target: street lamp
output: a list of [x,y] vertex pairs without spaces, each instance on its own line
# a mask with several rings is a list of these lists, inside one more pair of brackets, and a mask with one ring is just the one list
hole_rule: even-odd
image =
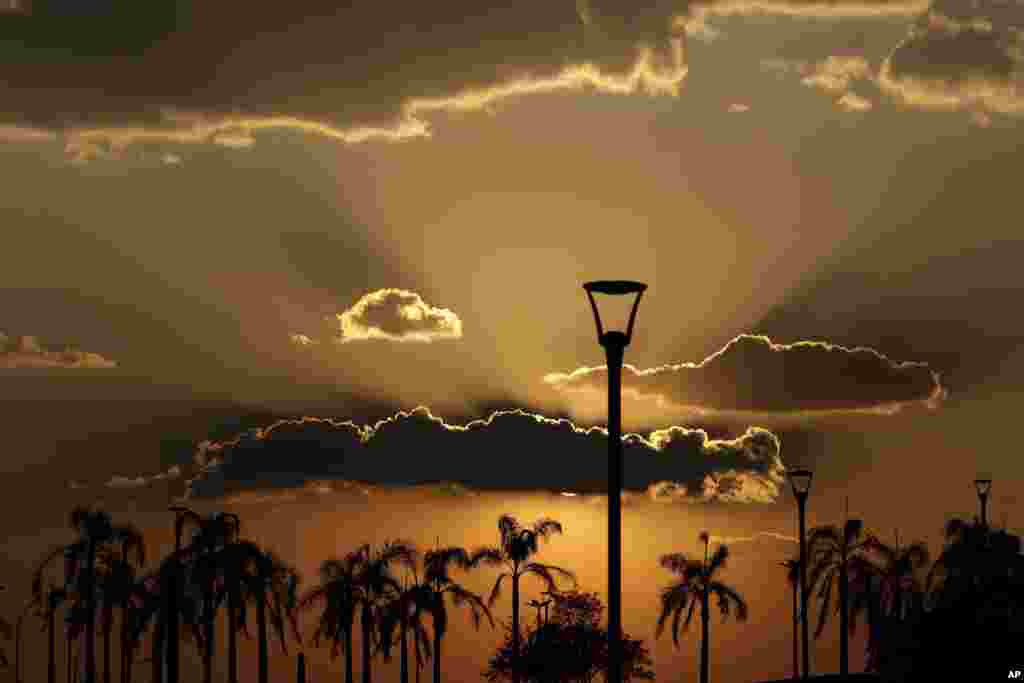
[[809,650],[808,611],[807,607],[808,597],[807,576],[806,572],[807,559],[805,515],[806,502],[811,485],[813,473],[806,469],[796,469],[788,472],[793,492],[798,502],[799,520],[800,560],[801,629],[803,642],[802,659],[802,676],[805,680],[810,674]]
[[987,527],[987,504],[992,485],[992,479],[976,479],[974,483],[979,498],[981,514],[981,522],[983,527]]
[[[621,683],[623,679],[623,667],[621,643],[621,495],[623,480],[623,454],[621,432],[621,375],[624,351],[630,341],[638,305],[647,285],[640,282],[619,281],[594,281],[583,284],[594,313],[599,344],[605,348],[608,373],[608,500],[609,606],[608,651],[609,659],[606,683]],[[605,331],[594,296],[595,293],[612,296],[635,295],[625,332],[616,330]]]

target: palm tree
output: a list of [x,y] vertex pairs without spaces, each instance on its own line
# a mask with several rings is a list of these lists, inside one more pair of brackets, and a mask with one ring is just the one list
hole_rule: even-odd
[[413,635],[417,669],[422,665],[422,652],[430,653],[430,641],[422,618],[429,606],[429,587],[421,583],[416,567],[410,569],[412,577],[411,583],[402,582],[401,590],[394,595],[383,611],[380,627],[380,647],[386,660],[390,658],[390,651],[396,631],[400,650],[400,683],[409,683],[408,639],[407,635],[411,631]]
[[850,611],[849,588],[849,572],[852,561],[863,553],[866,541],[862,539],[863,521],[858,519],[848,519],[842,529],[834,525],[824,525],[810,530],[807,544],[809,569],[808,590],[820,583],[818,598],[822,600],[815,635],[816,639],[822,634],[832,598],[834,585],[838,585],[839,603],[837,610],[840,616],[840,674],[846,676],[849,672],[849,617]]
[[519,581],[522,576],[533,575],[543,580],[548,591],[556,592],[558,588],[555,579],[556,574],[570,579],[575,589],[576,578],[573,572],[562,568],[535,562],[529,559],[539,551],[539,541],[555,533],[561,534],[564,528],[558,521],[548,518],[539,519],[530,527],[523,527],[512,515],[504,514],[498,520],[500,546],[480,549],[473,554],[471,561],[474,567],[480,563],[506,568],[497,578],[488,600],[488,606],[492,606],[499,596],[502,582],[507,576],[512,578],[513,677],[517,680],[520,635],[519,622]]
[[793,622],[794,626],[793,645],[793,675],[794,679],[799,678],[799,615],[800,571],[800,562],[798,558],[790,559],[779,564],[788,570],[786,579],[792,590],[793,596]]
[[[277,634],[284,652],[286,653],[284,621],[281,615],[283,606],[280,601],[281,593],[274,585],[286,580],[289,575],[295,575],[295,571],[274,554],[263,550],[250,541],[242,541],[232,546],[238,551],[247,554],[251,559],[242,577],[243,597],[255,603],[257,619],[258,638],[258,683],[267,683],[269,674],[268,629],[268,606],[271,612],[271,623]],[[246,603],[243,599],[241,610],[244,615]]]
[[345,683],[353,683],[352,633],[355,619],[355,611],[359,589],[357,573],[360,565],[360,556],[356,550],[345,555],[342,559],[333,558],[322,562],[320,569],[320,584],[306,592],[298,601],[297,610],[301,612],[317,604],[323,604],[324,608],[319,618],[316,631],[313,636],[313,645],[318,646],[321,638],[332,641],[331,659],[335,658],[342,647],[345,652]]
[[465,571],[474,568],[485,557],[492,557],[491,549],[480,550],[472,558],[464,548],[454,547],[444,547],[428,551],[424,557],[424,581],[420,589],[420,595],[417,599],[423,601],[432,619],[434,640],[433,645],[433,683],[441,683],[441,643],[447,631],[448,617],[446,598],[456,607],[465,607],[469,609],[476,628],[479,628],[481,617],[485,616],[493,628],[494,622],[490,611],[481,596],[468,590],[453,579],[450,572],[453,567],[457,567]]
[[83,683],[96,683],[95,648],[95,622],[97,591],[96,572],[96,561],[97,551],[113,537],[113,530],[110,515],[103,510],[81,506],[76,506],[71,513],[70,520],[72,528],[78,531],[80,542],[85,543],[85,565],[82,570],[80,579],[84,613],[84,640]]
[[682,624],[685,631],[688,627],[698,602],[701,608],[702,628],[701,653],[701,683],[707,683],[709,675],[709,623],[710,615],[709,598],[713,593],[718,599],[718,607],[725,618],[735,608],[737,620],[745,621],[749,613],[745,600],[735,589],[715,579],[716,573],[725,567],[729,553],[727,545],[720,545],[712,555],[708,558],[709,535],[705,530],[699,537],[705,546],[704,561],[690,560],[682,553],[664,554],[660,559],[661,566],[678,575],[678,579],[663,589],[660,596],[662,605],[656,628],[656,637],[660,637],[668,616],[673,616],[672,628],[674,645],[678,646],[679,627],[685,610],[685,620]]
[[363,661],[363,683],[371,683],[372,647],[375,634],[386,604],[392,596],[400,591],[401,587],[390,568],[394,562],[409,567],[415,566],[417,551],[411,543],[400,541],[394,541],[383,545],[380,549],[375,551],[366,543],[356,551],[358,555],[357,585],[359,590],[354,594],[361,613],[360,617],[363,633],[362,641]]
[[[47,568],[59,557],[64,558],[66,554],[66,546],[57,546],[43,556],[32,573],[31,586],[31,602],[36,609],[38,615],[45,619],[48,636],[48,683],[56,683],[56,672],[55,613],[57,608],[62,606],[69,596],[65,589],[58,589],[52,580],[46,582],[45,577]],[[67,573],[72,569],[66,561],[64,565],[65,575],[65,586],[69,586],[70,578]],[[44,582],[47,586],[44,590]]]
[[120,650],[121,654],[121,682],[127,683],[130,677],[131,653],[132,646],[128,613],[130,600],[136,581],[135,571],[128,557],[134,550],[136,566],[141,568],[145,562],[145,547],[142,532],[130,525],[120,525],[112,528],[110,543],[120,546],[120,553],[115,552],[113,548],[105,546],[99,549],[97,558],[100,569],[101,587],[100,596],[102,600],[104,655],[104,683],[110,683],[110,639],[114,607],[120,607],[121,612]]

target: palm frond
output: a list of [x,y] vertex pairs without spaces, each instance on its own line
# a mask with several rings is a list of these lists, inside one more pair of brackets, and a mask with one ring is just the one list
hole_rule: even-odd
[[487,601],[488,605],[492,606],[501,594],[501,585],[504,579],[512,575],[507,572],[502,572],[497,578]]

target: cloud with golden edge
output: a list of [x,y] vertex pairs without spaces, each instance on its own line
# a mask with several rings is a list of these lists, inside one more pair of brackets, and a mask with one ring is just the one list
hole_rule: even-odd
[[709,19],[734,17],[771,16],[812,19],[884,19],[916,17],[927,10],[930,0],[879,0],[874,2],[861,0],[827,2],[790,0],[721,0],[717,2],[699,2],[692,5],[688,13],[674,18],[674,24],[677,28],[684,29],[688,35],[706,41],[714,40],[721,35],[720,31],[709,23]]
[[[736,413],[806,415],[851,412],[893,415],[911,403],[936,408],[947,394],[938,374],[925,363],[895,361],[873,349],[863,347],[849,348],[822,341],[801,341],[790,344],[775,343],[765,336],[744,334],[736,337],[720,350],[698,363],[686,362],[640,370],[628,364],[623,368],[622,393],[624,398],[648,401],[668,415],[693,412],[705,415]],[[607,389],[607,366],[581,367],[569,373],[551,373],[542,378],[545,383],[563,393],[570,399],[603,396]]]
[[96,353],[83,351],[69,347],[61,351],[53,351],[45,349],[34,336],[13,337],[0,332],[0,368],[9,369],[21,368],[44,369],[111,369],[117,367],[117,363]]
[[388,288],[366,294],[349,309],[335,316],[338,326],[336,341],[343,343],[370,340],[385,340],[397,342],[430,342],[446,339],[458,339],[463,336],[462,322],[453,311],[432,306],[426,303],[419,294],[407,290]]
[[66,154],[75,164],[101,158],[119,158],[128,146],[148,144],[177,145],[213,144],[232,149],[248,148],[255,144],[255,134],[268,131],[288,131],[315,136],[347,145],[371,142],[396,142],[432,137],[428,116],[437,114],[491,111],[498,103],[523,97],[563,92],[583,92],[589,89],[606,94],[623,95],[677,96],[687,72],[683,36],[670,37],[667,57],[646,46],[640,48],[631,68],[626,73],[611,73],[590,62],[566,66],[552,76],[527,76],[483,88],[468,88],[448,96],[410,98],[403,103],[399,115],[390,126],[340,126],[294,116],[252,116],[240,115],[220,116],[193,112],[163,111],[164,125],[157,126],[82,127],[69,129],[63,133]]
[[[554,419],[521,410],[498,411],[464,425],[450,424],[422,406],[366,426],[334,419],[308,417],[279,421],[220,442],[203,441],[197,447],[188,484],[189,497],[226,497],[246,492],[301,488],[311,481],[331,482],[336,491],[339,481],[358,482],[357,486],[403,487],[433,495],[463,496],[475,491],[547,491],[553,494],[577,494],[581,500],[593,502],[606,487],[607,430],[600,427],[582,428],[565,419]],[[630,434],[623,436],[623,451],[627,463],[624,489],[662,503],[687,502],[772,503],[780,496],[785,474],[779,439],[768,430],[752,427],[734,439],[710,439],[705,431],[674,426],[644,435]],[[671,496],[662,495],[667,481],[673,487]]]
[[927,14],[910,27],[907,36],[882,63],[877,80],[881,90],[907,106],[928,110],[959,110],[971,112],[975,121],[989,121],[992,113],[1017,116],[1024,114],[1024,5],[993,0],[942,0],[933,3]]

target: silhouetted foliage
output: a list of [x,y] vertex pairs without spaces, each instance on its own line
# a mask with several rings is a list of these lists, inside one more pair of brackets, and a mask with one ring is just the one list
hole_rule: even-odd
[[710,598],[713,594],[718,600],[718,607],[724,619],[734,610],[739,621],[745,621],[749,615],[745,600],[736,590],[716,579],[716,574],[726,566],[730,551],[726,545],[719,545],[712,555],[708,556],[710,537],[706,531],[700,534],[700,540],[705,544],[704,560],[692,560],[680,553],[663,555],[660,559],[660,565],[679,577],[661,591],[661,612],[657,620],[656,637],[660,637],[668,617],[672,616],[673,644],[678,647],[680,624],[685,631],[691,622],[696,606],[701,608],[701,683],[707,683],[709,676],[709,642]]
[[[601,619],[604,608],[596,594],[573,591],[551,594],[555,610],[549,621],[525,630],[518,659],[519,679],[527,683],[588,683],[602,678],[608,666],[608,628],[601,628]],[[622,642],[624,681],[655,679],[649,652],[640,640],[633,640],[623,633]],[[509,628],[505,641],[490,661],[488,669],[483,672],[488,681],[513,680],[513,636]]]

